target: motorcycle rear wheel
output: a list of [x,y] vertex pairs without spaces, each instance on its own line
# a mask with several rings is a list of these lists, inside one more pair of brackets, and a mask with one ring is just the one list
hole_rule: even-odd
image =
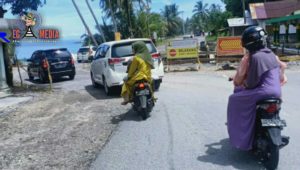
[[146,120],[148,118],[148,114],[147,109],[142,109],[140,112],[140,114],[143,120]]
[[279,160],[279,146],[276,145],[271,142],[270,141],[268,148],[266,156],[264,161],[264,165],[267,170],[275,170],[277,168]]

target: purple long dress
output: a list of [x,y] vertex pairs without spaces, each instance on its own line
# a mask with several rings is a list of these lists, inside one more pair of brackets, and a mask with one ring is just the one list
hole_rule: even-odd
[[[248,150],[252,149],[252,144],[254,137],[254,131],[256,112],[256,103],[260,100],[265,99],[271,97],[281,97],[280,74],[280,70],[279,66],[275,64],[274,59],[276,62],[274,54],[269,51],[265,49],[261,51],[252,56],[252,59],[250,59],[250,63],[247,82],[258,82],[255,86],[255,88],[249,89],[235,88],[234,93],[229,97],[227,117],[228,129],[229,136],[231,144],[236,148],[244,150]],[[261,61],[261,56],[267,57]],[[267,60],[271,58],[271,62]],[[266,64],[266,62],[270,63],[272,64]]]

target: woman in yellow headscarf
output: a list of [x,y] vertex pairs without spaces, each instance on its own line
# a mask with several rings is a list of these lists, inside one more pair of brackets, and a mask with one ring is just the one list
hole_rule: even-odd
[[124,100],[121,105],[126,105],[132,98],[132,93],[133,89],[132,89],[135,83],[136,82],[140,80],[145,80],[151,84],[152,84],[151,71],[152,68],[154,68],[153,60],[150,54],[146,45],[143,41],[138,41],[134,43],[133,42],[132,47],[133,52],[135,55],[131,63],[128,70],[128,74],[127,78],[124,79],[124,83],[122,87],[122,90],[121,95],[124,99]]

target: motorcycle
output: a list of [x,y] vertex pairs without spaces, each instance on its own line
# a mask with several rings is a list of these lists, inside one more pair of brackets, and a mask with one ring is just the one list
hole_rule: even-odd
[[[286,125],[286,121],[280,119],[279,113],[281,109],[282,100],[278,98],[271,97],[260,101],[256,102],[256,118],[255,123],[254,140],[252,145],[253,150],[252,150],[254,154],[260,158],[266,169],[270,170],[274,170],[277,168],[279,160],[279,150],[285,146],[289,144],[289,137],[281,135],[281,132]],[[234,81],[230,76],[229,81]]]
[[[139,114],[141,116],[143,120],[145,120],[150,116],[150,112],[151,112],[155,104],[155,102],[153,96],[153,91],[151,90],[154,89],[153,84],[152,85],[148,82],[145,80],[140,80],[135,83],[133,90],[133,96],[132,107],[134,111],[138,112],[138,116]],[[130,60],[126,63],[127,65],[127,70],[126,72],[128,73],[129,68],[131,64],[132,60]],[[127,75],[125,78],[124,76],[124,80],[126,80],[128,79]]]
[[145,120],[150,116],[150,112],[151,112],[154,106],[154,100],[152,96],[153,94],[152,95],[151,85],[147,82],[143,80],[136,82],[133,89],[133,104],[132,102],[133,110],[136,111],[141,116],[143,120]]
[[256,113],[255,130],[253,146],[253,150],[256,155],[261,159],[265,167],[269,170],[273,170],[277,168],[279,160],[279,150],[285,146],[289,143],[289,137],[283,136],[281,134],[281,130],[286,126],[286,122],[280,119],[279,113],[281,108],[281,103],[282,103],[281,99],[277,98],[270,98],[257,102],[256,107]]

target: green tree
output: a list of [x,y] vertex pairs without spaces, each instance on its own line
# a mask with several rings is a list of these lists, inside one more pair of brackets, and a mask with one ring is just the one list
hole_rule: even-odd
[[136,37],[150,37],[148,30],[149,28],[150,33],[156,32],[159,37],[164,37],[167,31],[167,27],[166,24],[161,15],[160,15],[156,13],[151,13],[149,14],[143,11],[139,11],[137,14],[137,18]]
[[125,38],[134,36],[135,20],[135,18],[133,4],[137,2],[137,0],[100,0],[99,2],[100,8],[102,8],[106,14],[105,18],[111,18],[113,22],[115,29],[115,31],[117,31],[121,32],[122,36]]
[[179,33],[181,28],[180,21],[181,19],[179,17],[180,12],[178,10],[178,6],[176,4],[173,4],[169,5],[165,5],[164,10],[162,12],[162,16],[163,16],[167,26],[167,36],[173,36]]
[[208,4],[204,4],[202,0],[199,1],[195,3],[197,4],[195,5],[193,10],[194,16],[193,14],[194,18],[193,20],[197,23],[196,30],[197,28],[203,30],[205,26],[205,23],[207,19],[208,15],[208,8],[207,10]]
[[8,11],[3,9],[4,5],[8,4],[8,5],[12,6],[10,8],[12,14],[17,15],[15,14],[20,14],[25,11],[32,10],[37,10],[38,8],[39,7],[44,5],[45,3],[46,5],[46,0],[0,0],[0,18],[2,18],[4,17],[4,13]]
[[167,24],[164,20],[164,19],[160,14],[156,13],[151,13],[149,17],[149,26],[150,32],[157,32],[159,38],[160,37],[165,37],[168,30],[167,29]]
[[214,35],[220,29],[228,27],[227,23],[227,19],[232,17],[232,15],[231,13],[226,11],[224,12],[222,11],[220,6],[215,4],[212,4],[209,9],[208,11],[208,15],[207,20],[205,27],[207,31],[212,32]]

